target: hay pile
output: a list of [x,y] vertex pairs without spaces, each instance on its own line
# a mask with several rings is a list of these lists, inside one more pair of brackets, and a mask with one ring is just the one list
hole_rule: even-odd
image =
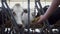
[[39,28],[43,27],[43,23],[39,24],[34,24],[36,23],[37,23],[37,22],[40,18],[38,16],[36,19],[35,17],[32,21],[32,23],[30,23],[30,27],[33,28]]

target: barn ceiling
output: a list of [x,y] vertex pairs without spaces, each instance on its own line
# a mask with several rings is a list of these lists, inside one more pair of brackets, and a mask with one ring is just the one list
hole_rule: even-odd
[[[28,0],[9,0],[7,1],[16,2],[26,2]],[[42,1],[46,1],[50,2],[52,0],[40,0]],[[34,0],[29,0],[32,2],[34,2]],[[0,0],[0,1],[1,1],[2,0]]]

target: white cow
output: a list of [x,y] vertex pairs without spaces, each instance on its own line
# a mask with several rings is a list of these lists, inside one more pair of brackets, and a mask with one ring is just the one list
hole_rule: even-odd
[[22,24],[21,17],[21,15],[22,11],[23,13],[23,8],[21,7],[19,3],[15,4],[15,6],[13,8],[13,12],[15,19],[18,25],[19,23],[19,25]]
[[[24,12],[22,6],[21,8],[20,4],[16,4],[13,8],[13,12],[15,15],[14,16],[17,22],[17,24],[21,25],[22,24],[25,26],[29,25],[28,24],[28,13],[26,13]],[[32,13],[30,13],[30,22],[31,22],[33,18]],[[23,20],[23,24],[22,22]]]

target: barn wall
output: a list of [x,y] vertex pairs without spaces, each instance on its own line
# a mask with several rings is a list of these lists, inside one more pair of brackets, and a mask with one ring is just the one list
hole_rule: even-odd
[[[27,6],[27,2],[9,2],[11,3],[8,2],[9,7],[12,8],[13,8],[13,7],[16,3],[20,3],[21,7],[25,9],[26,7],[27,9],[28,4]],[[30,5],[31,11],[34,11],[35,4],[33,3],[35,2],[30,2]],[[50,2],[46,2],[47,3],[45,4],[45,2],[42,2],[41,3],[43,8],[45,5],[51,5],[50,4],[52,3]],[[0,5],[1,7],[1,2]]]
[[[8,3],[11,8],[17,3],[21,3],[20,4],[23,8],[27,8],[28,5],[27,2],[12,2]],[[52,3],[50,2],[46,2],[47,3],[45,4],[45,2],[42,2],[41,3],[43,8],[45,5],[51,5],[50,4]],[[35,6],[34,2],[30,2],[30,8],[34,8],[34,4]]]

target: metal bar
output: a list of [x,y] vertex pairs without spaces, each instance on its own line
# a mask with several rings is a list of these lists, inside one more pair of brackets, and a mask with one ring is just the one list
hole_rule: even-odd
[[[7,4],[6,0],[1,0],[2,6],[5,11],[6,12],[11,16],[11,20],[14,27],[17,27],[14,29],[19,29],[17,25],[17,23],[9,7]],[[8,10],[7,12],[5,8],[7,7],[7,10]],[[6,7],[4,6],[4,2],[6,6]],[[19,30],[18,31],[20,34]]]
[[10,11],[9,12],[7,11],[5,12],[9,13],[9,14],[11,17],[12,24],[16,27],[17,30],[18,28],[18,27],[15,19],[9,7],[6,2],[6,0],[1,0],[2,5],[4,8],[5,10],[4,2],[5,4],[6,5],[8,9],[6,9]]
[[29,28],[30,22],[30,0],[28,0],[28,34],[31,32],[29,30],[30,26]]
[[39,13],[40,16],[41,14],[39,7],[38,9],[37,1],[35,0],[35,6],[36,8]]

